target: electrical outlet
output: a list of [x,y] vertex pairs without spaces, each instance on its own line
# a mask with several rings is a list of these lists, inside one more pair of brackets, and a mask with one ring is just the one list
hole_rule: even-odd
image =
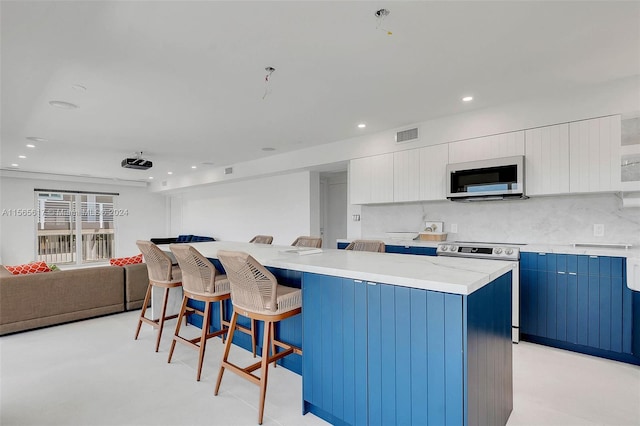
[[593,227],[593,235],[596,237],[603,237],[604,235],[604,224],[594,224]]
[[458,225],[456,224],[451,224],[450,227],[450,232],[453,233],[457,233],[458,231]]

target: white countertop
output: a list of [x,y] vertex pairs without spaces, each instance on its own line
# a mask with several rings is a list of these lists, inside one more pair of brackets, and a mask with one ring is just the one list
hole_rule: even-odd
[[[383,253],[360,252],[331,249],[323,249],[322,253],[303,255],[283,252],[293,247],[239,242],[216,241],[210,242],[189,243],[207,257],[216,259],[218,250],[228,250],[245,251],[265,266],[341,277],[353,279],[456,294],[468,295],[514,268],[514,262],[504,261],[446,257],[423,256]],[[159,246],[167,251],[169,246]]]
[[[533,243],[522,245],[513,245],[519,247],[521,252],[537,252],[561,254],[570,254],[634,258],[640,257],[640,246],[636,246],[629,248],[617,248],[589,246],[575,246],[571,244],[562,245],[558,244]],[[441,243],[446,243],[450,244],[454,241],[443,241],[441,242],[431,241],[402,240],[386,238],[368,238],[382,241],[387,245],[415,247],[431,247],[435,248]],[[346,239],[338,239],[337,242],[342,242],[347,243],[352,240]]]

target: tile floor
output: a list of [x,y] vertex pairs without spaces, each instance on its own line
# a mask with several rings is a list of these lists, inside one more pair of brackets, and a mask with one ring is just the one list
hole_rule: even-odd
[[[16,334],[0,338],[0,425],[184,425],[188,424],[255,425],[257,417],[258,387],[226,372],[219,396],[214,397],[213,392],[222,346],[219,340],[210,340],[200,383],[195,381],[196,352],[181,345],[177,347],[171,365],[166,362],[169,344],[175,321],[168,322],[159,353],[153,351],[154,334],[149,327],[143,327],[139,341],[132,340],[138,312],[131,312]],[[525,343],[514,346],[514,409],[507,425],[640,425],[640,367]],[[310,414],[301,416],[301,378],[283,368],[271,369],[264,425],[320,425],[326,423]],[[231,354],[248,362],[252,359],[248,352],[236,348]]]

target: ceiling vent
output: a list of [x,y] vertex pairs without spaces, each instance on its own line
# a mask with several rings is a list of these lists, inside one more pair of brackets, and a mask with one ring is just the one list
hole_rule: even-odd
[[409,129],[397,132],[395,137],[396,143],[402,143],[417,140],[418,138],[418,128],[411,128],[413,129]]
[[225,175],[229,175],[233,173],[233,169],[232,167],[228,167],[224,169],[224,173]]

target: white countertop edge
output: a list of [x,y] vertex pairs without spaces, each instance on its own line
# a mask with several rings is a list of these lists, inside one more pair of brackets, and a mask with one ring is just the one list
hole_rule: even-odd
[[[217,258],[217,250],[221,249],[245,251],[249,253],[265,266],[271,267],[384,284],[463,295],[469,295],[513,268],[515,263],[507,261],[424,256],[384,253],[355,252],[333,249],[323,249],[322,253],[301,256],[297,254],[283,252],[292,247],[218,241],[210,242],[190,243],[206,257]],[[162,249],[168,251],[168,246],[161,246]]]

